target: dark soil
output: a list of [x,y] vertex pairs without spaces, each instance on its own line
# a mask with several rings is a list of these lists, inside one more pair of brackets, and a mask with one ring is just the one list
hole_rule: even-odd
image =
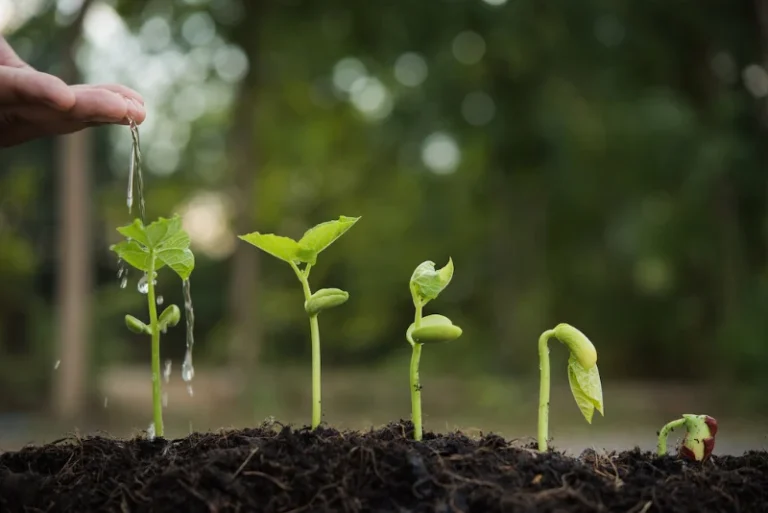
[[638,450],[600,455],[589,450],[576,459],[554,452],[539,455],[532,445],[514,444],[491,434],[475,440],[459,433],[444,435],[427,434],[419,444],[409,439],[411,424],[405,422],[367,433],[266,427],[210,434],[195,434],[179,440],[117,440],[100,437],[67,440],[0,455],[0,512],[83,512],[98,511],[137,512],[481,512],[572,512],[613,511],[641,513],[658,512],[768,512],[768,453],[753,451],[739,457],[715,456],[703,464],[685,462],[672,457],[658,458]]

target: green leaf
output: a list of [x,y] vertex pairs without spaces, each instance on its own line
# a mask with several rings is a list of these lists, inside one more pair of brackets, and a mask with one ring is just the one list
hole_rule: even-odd
[[[170,249],[161,249],[156,251],[156,260],[166,265],[176,272],[182,280],[188,279],[194,268],[195,262],[193,253],[188,249],[179,249],[174,248]],[[161,267],[156,264],[156,270]]]
[[596,409],[604,416],[604,411],[601,382],[597,366],[595,365],[588,369],[584,368],[575,357],[570,355],[568,365],[568,373],[569,383],[575,400],[578,406],[588,423],[592,422],[594,411]]
[[156,248],[182,232],[182,221],[180,215],[176,215],[170,219],[160,218],[144,228],[149,243],[147,244],[150,249]]
[[133,267],[141,271],[148,272],[151,265],[151,256],[148,249],[140,244],[135,240],[131,240],[129,241],[123,241],[117,244],[110,246],[110,250],[118,254],[119,257]]
[[150,245],[143,225],[140,219],[135,219],[132,224],[122,227],[118,227],[117,231],[127,238],[135,240],[145,246],[149,246]]
[[435,299],[447,286],[451,281],[454,271],[454,266],[452,261],[449,257],[449,262],[441,270],[436,270],[434,261],[425,261],[416,268],[411,278],[410,283],[411,292],[415,302],[419,299],[425,302]]
[[299,244],[294,240],[287,237],[270,234],[262,234],[258,232],[254,232],[249,234],[239,236],[239,238],[249,243],[281,260],[288,262],[303,261],[298,258]]
[[190,237],[182,228],[182,221],[180,216],[176,215],[171,219],[161,218],[145,227],[138,218],[130,225],[117,229],[121,234],[131,239],[114,245],[110,249],[116,252],[121,258],[134,267],[148,273],[154,255],[156,271],[166,265],[176,272],[183,279],[188,279],[195,265],[194,256],[189,248],[190,244]]
[[318,254],[325,249],[350,229],[361,217],[354,217],[340,216],[338,220],[329,221],[319,224],[314,227],[307,230],[298,243],[302,248]]

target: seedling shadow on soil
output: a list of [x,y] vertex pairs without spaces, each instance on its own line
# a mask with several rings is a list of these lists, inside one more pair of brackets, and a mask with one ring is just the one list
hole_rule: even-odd
[[752,451],[740,456],[714,456],[703,464],[687,462],[670,456],[660,457],[637,450],[600,455],[588,450],[576,459],[554,451],[540,454],[532,443],[511,442],[493,434],[474,439],[459,433],[440,435],[426,432],[422,442],[413,442],[413,424],[401,421],[370,432],[339,431],[321,426],[314,431],[266,424],[258,428],[194,435],[176,440],[118,440],[101,437],[73,438],[0,455],[0,512],[34,511],[227,512],[546,512],[550,511],[699,512],[768,511],[768,452]]

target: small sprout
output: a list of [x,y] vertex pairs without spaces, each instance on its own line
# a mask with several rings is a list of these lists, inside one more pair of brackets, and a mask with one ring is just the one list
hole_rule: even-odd
[[312,429],[316,429],[322,419],[321,402],[321,360],[318,315],[321,311],[341,305],[348,300],[350,294],[339,289],[321,289],[312,294],[308,281],[311,269],[316,263],[317,255],[324,250],[345,233],[358,221],[359,217],[340,216],[339,219],[319,224],[305,232],[301,239],[297,241],[288,237],[255,232],[238,237],[269,254],[288,263],[294,271],[302,286],[304,294],[304,307],[309,317],[312,348]]
[[319,314],[320,312],[343,304],[348,300],[349,296],[348,292],[335,288],[327,288],[323,289],[320,289],[311,295],[309,299],[305,303],[305,310],[310,316]]
[[678,452],[678,456],[694,461],[702,462],[709,458],[715,446],[715,439],[718,429],[717,420],[707,415],[684,414],[681,419],[677,419],[666,424],[658,434],[658,456],[664,456],[667,452],[667,442],[668,434],[678,427],[685,427],[686,433],[681,447]]
[[151,365],[153,381],[152,389],[154,426],[157,436],[163,437],[164,431],[162,412],[163,408],[160,371],[160,333],[169,327],[176,325],[180,318],[179,308],[174,305],[169,306],[158,319],[155,293],[156,275],[157,271],[166,266],[173,270],[183,281],[187,281],[194,267],[194,256],[189,248],[191,239],[182,228],[181,217],[177,215],[169,219],[161,218],[145,227],[139,218],[131,224],[117,229],[126,239],[110,247],[122,260],[144,273],[146,278],[141,281],[140,293],[147,294],[150,322],[148,326],[132,316],[126,316],[125,321],[128,328],[133,332],[151,335]]
[[570,325],[561,323],[552,330],[545,331],[539,339],[539,349],[541,376],[540,389],[538,439],[539,451],[547,451],[550,391],[550,370],[548,342],[550,337],[554,337],[568,347],[570,354],[568,365],[568,375],[570,387],[575,400],[586,421],[591,424],[595,408],[604,416],[604,409],[601,382],[597,366],[597,354],[593,344],[582,332]]
[[410,281],[410,288],[415,310],[415,319],[406,332],[406,338],[412,347],[412,356],[410,368],[410,382],[412,405],[412,416],[414,427],[414,440],[421,440],[423,435],[421,401],[421,386],[419,376],[419,367],[421,352],[423,344],[429,344],[453,341],[459,338],[463,332],[460,327],[454,325],[450,319],[442,315],[434,314],[422,318],[422,311],[424,306],[439,295],[451,281],[454,270],[452,259],[449,259],[448,265],[437,271],[434,262],[428,261],[422,263],[415,270]]
[[151,331],[150,327],[135,317],[130,315],[125,315],[125,323],[128,329],[134,333],[139,334],[146,334],[151,335]]
[[163,311],[158,320],[159,324],[160,330],[163,331],[170,327],[175,327],[179,323],[181,318],[181,314],[180,310],[178,306],[174,304],[170,305]]

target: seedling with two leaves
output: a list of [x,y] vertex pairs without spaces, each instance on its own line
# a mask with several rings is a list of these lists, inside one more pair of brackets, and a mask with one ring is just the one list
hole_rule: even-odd
[[318,255],[353,226],[360,218],[342,216],[337,220],[322,223],[305,232],[302,238],[297,241],[288,237],[271,234],[263,234],[255,232],[238,237],[273,256],[288,263],[294,271],[302,286],[305,300],[304,307],[309,317],[312,348],[312,426],[313,431],[320,424],[322,416],[321,403],[321,360],[318,315],[323,311],[340,305],[348,301],[349,295],[346,291],[333,288],[325,288],[312,293],[309,283],[310,271],[316,263]]
[[415,316],[414,321],[406,331],[406,338],[412,347],[412,355],[410,367],[410,386],[412,405],[412,419],[414,426],[414,440],[421,440],[423,435],[421,397],[421,387],[419,373],[419,368],[422,346],[428,344],[453,341],[461,336],[462,330],[447,317],[437,314],[433,314],[423,317],[422,312],[425,305],[437,297],[449,285],[455,269],[451,258],[448,263],[443,269],[436,270],[434,261],[425,261],[416,268],[410,280],[410,290],[415,309]]
[[190,238],[182,228],[181,218],[177,215],[169,219],[161,218],[145,227],[138,218],[132,224],[116,229],[127,239],[110,247],[121,259],[145,274],[149,319],[148,325],[130,314],[125,317],[126,326],[134,333],[150,335],[151,339],[151,353],[153,417],[156,436],[164,436],[162,413],[161,372],[160,365],[160,334],[169,328],[177,325],[181,318],[180,309],[175,305],[169,305],[158,317],[155,294],[157,272],[166,266],[176,273],[182,280],[188,280],[194,268],[195,263],[194,256],[190,249]]

